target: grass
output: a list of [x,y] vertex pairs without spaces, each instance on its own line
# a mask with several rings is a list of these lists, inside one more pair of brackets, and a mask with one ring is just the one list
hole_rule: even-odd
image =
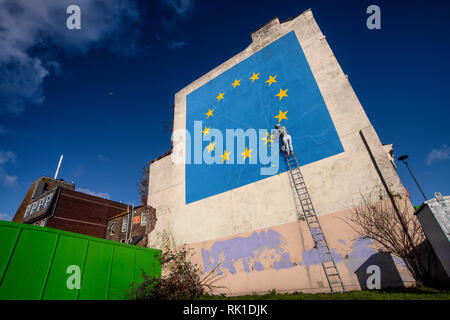
[[377,290],[351,291],[343,293],[319,293],[315,294],[299,293],[284,294],[278,293],[274,290],[263,295],[251,295],[228,297],[224,295],[205,295],[199,298],[201,300],[450,300],[450,290],[444,290],[428,288],[411,287],[413,288],[404,288]]

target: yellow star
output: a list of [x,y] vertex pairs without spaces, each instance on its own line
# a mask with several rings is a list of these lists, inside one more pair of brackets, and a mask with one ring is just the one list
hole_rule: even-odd
[[209,131],[211,127],[208,128],[206,125],[205,128],[202,132],[204,135],[209,134]]
[[224,99],[224,96],[223,96],[225,92],[224,93],[220,93],[219,91],[219,95],[216,97],[218,100],[219,101],[222,99]]
[[252,84],[254,81],[255,80],[260,78],[258,77],[260,73],[255,74],[254,72],[252,77],[249,78],[252,80]]
[[266,137],[264,137],[261,139],[265,141],[265,145],[266,145],[270,142],[273,142],[273,136],[271,133],[270,135],[268,131],[266,134]]
[[229,154],[230,156],[231,152],[226,152],[228,151],[224,150],[224,154],[221,156],[223,160],[224,163],[226,159],[227,160],[231,160],[229,158]]
[[246,147],[245,146],[245,151],[242,153],[240,154],[244,156],[244,161],[247,157],[251,158],[251,151],[253,151],[253,149],[250,149],[250,150]]
[[284,90],[280,89],[280,92],[275,96],[279,96],[280,100],[284,97],[288,97],[289,96],[285,93],[289,90],[288,89]]
[[213,116],[213,111],[216,109],[210,110],[212,109],[208,109],[208,112],[206,114],[208,119],[210,116]]
[[208,150],[208,152],[212,152],[210,151],[214,150],[214,147],[216,143],[212,143],[210,140],[210,144],[206,147]]
[[287,121],[288,117],[287,119],[286,115],[288,111],[284,112],[281,112],[281,110],[279,110],[279,114],[273,118],[278,118],[278,122],[281,122],[281,120],[286,119]]
[[277,75],[273,77],[269,75],[269,80],[266,81],[267,84],[268,82],[270,87],[272,83],[277,83],[277,81],[275,80],[277,76]]
[[235,88],[236,86],[240,86],[240,80],[242,79],[237,80],[236,78],[233,84],[232,82],[233,88]]

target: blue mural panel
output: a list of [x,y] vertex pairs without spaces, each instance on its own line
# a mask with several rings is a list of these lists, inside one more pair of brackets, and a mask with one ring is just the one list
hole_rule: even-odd
[[[269,140],[271,131],[277,123],[286,127],[292,137],[294,151],[302,166],[335,155],[344,151],[331,118],[295,33],[291,32],[186,96],[186,126],[191,138],[186,143],[186,203],[190,203],[252,183],[278,173],[287,172],[287,166],[277,144]],[[257,145],[249,137],[245,138],[245,145],[238,145],[238,138],[234,138],[234,144],[228,149],[230,141],[226,141],[226,129],[258,130]],[[277,157],[277,161],[263,162],[259,156],[263,147],[270,157]],[[202,155],[215,156],[223,160],[210,164],[206,164]],[[261,174],[261,168],[272,167],[276,169],[269,175]],[[222,137],[216,134],[216,130],[222,133]]]

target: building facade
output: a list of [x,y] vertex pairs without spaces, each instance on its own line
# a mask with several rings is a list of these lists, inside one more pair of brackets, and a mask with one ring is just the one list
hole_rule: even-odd
[[[353,211],[361,202],[361,197],[370,197],[371,201],[380,201],[374,194],[379,192],[400,198],[408,197],[395,169],[392,147],[383,145],[313,16],[309,10],[290,20],[282,23],[276,18],[251,34],[252,42],[247,48],[175,94],[173,146],[172,153],[151,163],[148,201],[156,210],[156,223],[153,232],[149,234],[148,246],[154,248],[187,245],[195,250],[194,259],[203,274],[214,270],[221,278],[215,285],[227,287],[217,292],[232,294],[262,293],[272,289],[282,292],[294,291],[321,292],[329,290],[322,266],[322,262],[295,196],[290,175],[273,129],[278,122],[289,131],[311,199],[340,274],[347,289],[363,289],[370,274],[368,267],[374,264],[380,266],[385,286],[396,286],[411,281],[402,262],[380,253],[371,239],[359,239],[347,222]],[[234,135],[229,139],[228,128]]]
[[103,238],[105,237],[107,222],[110,218],[126,210],[128,205],[76,191],[74,184],[59,180],[52,179],[48,177],[41,177],[32,183],[13,220],[15,222],[39,225],[82,234]]
[[153,230],[156,220],[155,212],[154,208],[143,204],[142,206],[136,207],[121,213],[109,219],[107,223],[107,228],[105,236],[105,239],[126,243],[142,246],[147,246],[147,234]]

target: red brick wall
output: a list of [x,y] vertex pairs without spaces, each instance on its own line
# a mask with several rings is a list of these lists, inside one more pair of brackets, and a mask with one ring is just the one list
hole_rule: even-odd
[[104,238],[106,230],[106,223],[108,219],[122,212],[127,210],[127,205],[75,191],[62,189],[58,201],[53,217],[49,218],[46,226],[72,232]]

